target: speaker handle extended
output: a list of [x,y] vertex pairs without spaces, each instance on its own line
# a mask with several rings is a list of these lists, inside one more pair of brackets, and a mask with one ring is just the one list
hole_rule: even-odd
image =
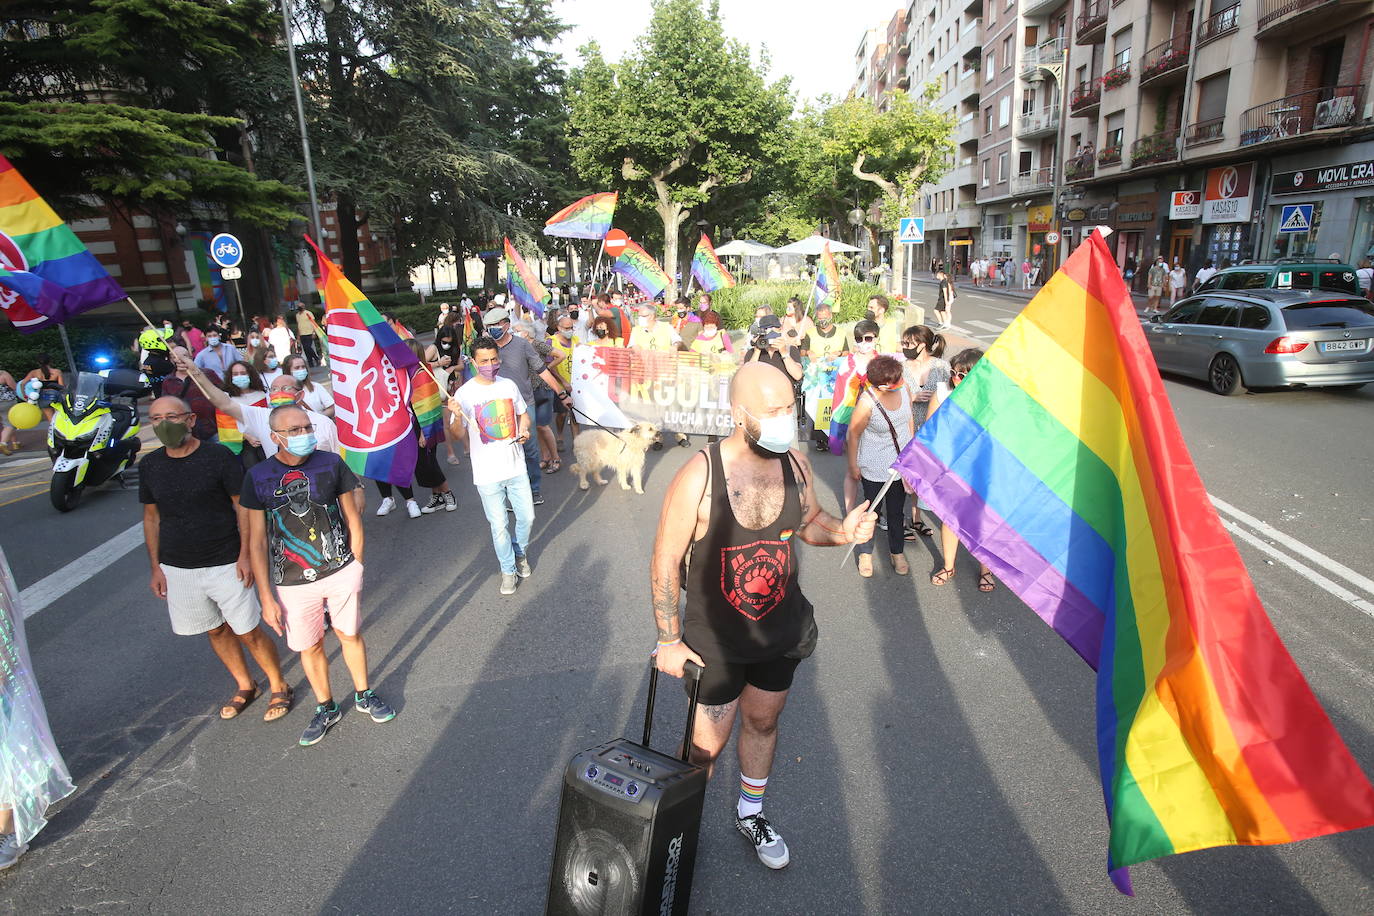
[[[694,726],[695,714],[699,699],[700,682],[703,668],[689,660],[684,663],[684,674],[692,679],[687,720],[684,732],[684,737],[679,757],[684,762],[688,762]],[[651,656],[649,664],[649,683],[644,724],[643,737],[641,744],[646,747],[650,746],[654,713],[658,672],[655,658]]]

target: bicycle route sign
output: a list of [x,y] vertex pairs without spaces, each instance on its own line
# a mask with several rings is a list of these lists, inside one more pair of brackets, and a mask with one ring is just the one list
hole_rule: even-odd
[[209,255],[220,268],[237,268],[242,262],[244,254],[241,242],[234,235],[227,233],[219,233],[211,239],[209,247]]

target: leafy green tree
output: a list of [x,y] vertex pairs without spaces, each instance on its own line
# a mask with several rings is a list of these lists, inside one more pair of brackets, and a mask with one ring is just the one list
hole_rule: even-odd
[[[631,211],[647,203],[662,222],[664,264],[671,275],[679,260],[679,245],[687,218],[717,194],[750,183],[759,168],[767,167],[772,146],[792,108],[787,81],[767,83],[766,61],[756,67],[743,43],[725,38],[716,0],[655,0],[652,22],[632,53],[615,65],[605,62],[595,42],[581,50],[585,64],[568,76],[570,147],[578,175],[601,188],[619,188]],[[667,294],[676,295],[675,282]]]

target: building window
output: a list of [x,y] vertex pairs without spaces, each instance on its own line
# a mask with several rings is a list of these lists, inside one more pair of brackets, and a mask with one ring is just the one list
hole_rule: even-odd
[[1229,71],[1224,71],[1197,82],[1198,92],[1197,122],[1207,122],[1224,117],[1229,89]]
[[1117,150],[1116,158],[1119,159],[1122,146],[1124,142],[1124,111],[1109,115],[1106,121],[1103,145],[1103,156],[1107,155],[1107,150]]
[[1033,171],[1033,153],[1029,150],[1021,150],[1018,154],[1018,175],[1024,175]]
[[999,183],[1008,181],[1009,154],[1004,152],[999,155],[998,160],[998,179]]
[[1013,56],[1011,47],[1012,35],[1007,35],[1003,40],[1002,45],[1003,65],[1004,69],[1009,69],[1012,64]]
[[1023,116],[1033,115],[1035,108],[1035,97],[1036,91],[1033,89],[1023,89],[1021,112]]
[[995,63],[996,52],[994,50],[989,52],[986,59],[985,74],[985,78],[990,79],[992,78],[996,68]]
[[1005,127],[1009,125],[1010,121],[1011,99],[1009,95],[1004,95],[999,101],[998,126]]
[[984,158],[981,163],[981,186],[986,187],[990,186],[989,173],[990,160]]
[[1132,31],[1128,26],[1114,36],[1114,47],[1113,68],[1124,66],[1131,62],[1131,53]]
[[990,105],[984,109],[983,131],[984,135],[990,133],[992,129],[992,109]]
[[1012,228],[1009,222],[1009,216],[1006,214],[992,214],[992,233],[994,241],[1010,241],[1012,237]]
[[1350,261],[1358,267],[1361,261],[1367,258],[1374,259],[1374,196],[1357,199],[1357,209],[1353,248],[1351,252]]

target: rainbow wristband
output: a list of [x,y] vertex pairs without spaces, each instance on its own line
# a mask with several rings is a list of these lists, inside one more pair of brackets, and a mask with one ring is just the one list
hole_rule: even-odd
[[657,644],[660,647],[665,647],[674,645],[678,644],[682,642],[682,638],[680,636],[676,639],[668,642],[658,641]]

